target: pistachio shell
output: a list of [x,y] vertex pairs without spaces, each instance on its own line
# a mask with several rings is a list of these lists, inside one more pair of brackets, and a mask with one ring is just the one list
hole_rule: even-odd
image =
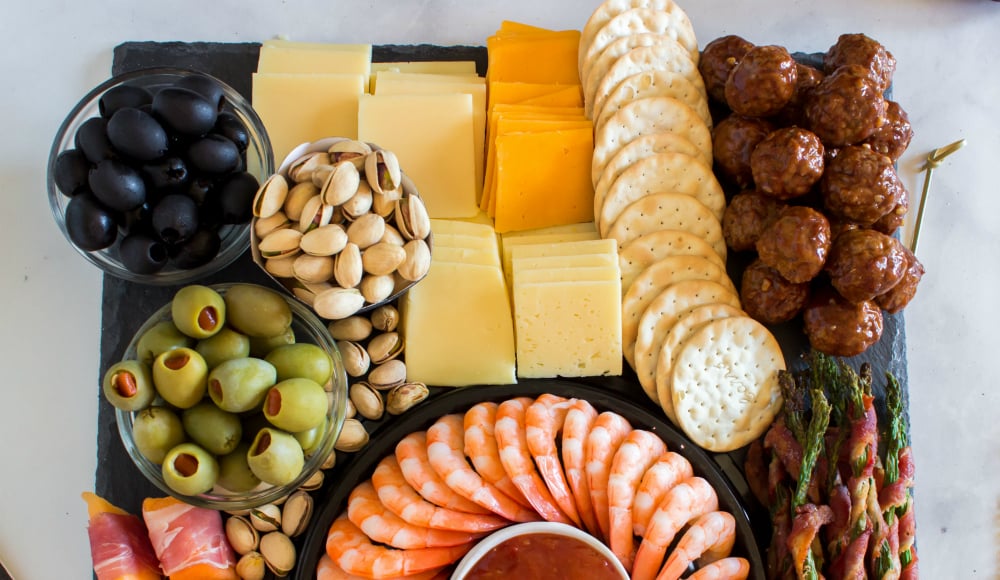
[[382,390],[387,390],[404,383],[406,378],[406,368],[404,363],[396,358],[385,362],[372,369],[368,377],[368,382],[377,389]]
[[425,239],[430,233],[431,229],[429,216],[421,198],[415,195],[409,195],[397,201],[396,225],[405,239]]
[[315,171],[313,171],[309,182],[319,190],[321,190],[324,185],[333,171],[335,166],[331,164],[324,164],[316,167]]
[[293,286],[291,291],[294,296],[306,304],[310,306],[314,305],[316,293],[302,286]]
[[373,201],[371,189],[366,182],[361,182],[353,196],[342,204],[340,208],[345,220],[352,221],[366,214],[371,210]]
[[336,464],[336,451],[333,449],[321,465],[320,469],[325,470],[332,469]]
[[304,282],[315,283],[325,282],[333,277],[335,260],[330,256],[315,256],[307,254],[301,254],[294,259],[293,266],[293,270],[295,277]]
[[352,377],[360,377],[369,371],[371,361],[366,349],[356,342],[348,341],[338,341],[337,346],[340,353],[347,374]]
[[233,549],[237,553],[242,555],[256,550],[259,544],[259,533],[247,518],[242,516],[234,516],[227,519],[225,525],[225,532],[228,540]]
[[263,557],[258,551],[252,551],[241,556],[236,565],[236,572],[241,580],[264,580],[266,572],[266,565]]
[[285,177],[279,174],[272,174],[258,189],[252,203],[252,212],[255,217],[262,218],[270,217],[282,208],[289,191],[289,185]]
[[361,216],[348,226],[347,231],[348,239],[363,250],[376,243],[382,238],[385,230],[385,220],[380,215],[370,213]]
[[392,295],[395,288],[395,278],[391,275],[376,275],[370,274],[363,277],[358,287],[367,303],[372,304],[379,303],[387,299]]
[[298,183],[310,180],[313,173],[318,166],[330,164],[329,155],[325,152],[320,151],[308,153],[291,163],[287,172],[289,177],[293,182]]
[[345,419],[355,418],[357,414],[357,410],[354,404],[348,398],[346,406]]
[[[321,471],[316,471],[304,482],[299,487],[300,490],[308,492],[309,491],[314,491],[322,487],[325,480],[325,474]],[[288,507],[295,495],[294,492],[288,499],[283,510],[283,526],[289,515],[289,511]]]
[[331,256],[340,252],[344,249],[348,241],[346,232],[340,224],[331,223],[309,231],[303,235],[300,241],[300,248],[307,254],[315,256]]
[[399,246],[403,246],[406,242],[396,227],[386,222],[385,231],[382,237],[379,241]]
[[431,261],[431,253],[429,247],[423,239],[416,239],[410,241],[403,247],[405,258],[398,268],[398,272],[404,279],[415,282],[423,278],[429,270]]
[[343,340],[360,342],[366,339],[371,335],[373,324],[367,317],[361,316],[352,316],[347,318],[329,323],[328,328],[332,338],[339,341]]
[[378,242],[366,249],[362,255],[362,262],[364,271],[377,276],[392,274],[406,258],[406,253],[403,248],[390,243]]
[[264,260],[264,266],[265,270],[274,277],[283,278],[294,278],[294,273],[293,266],[296,256],[282,258],[275,258]]
[[336,287],[316,295],[313,305],[315,311],[322,319],[335,320],[345,318],[354,314],[364,306],[364,298],[358,290],[353,288],[342,288]]
[[261,539],[259,550],[268,568],[277,576],[286,576],[294,567],[296,560],[296,549],[290,538],[282,532],[275,531],[264,535]]
[[[298,536],[307,529],[313,512],[313,499],[307,491],[299,490],[290,495],[283,508],[283,515],[281,531],[286,535],[291,538]],[[320,477],[322,480],[322,472],[318,471]]]
[[335,444],[335,449],[344,452],[354,452],[359,450],[365,446],[369,440],[369,435],[364,426],[360,421],[355,418],[351,418],[344,421],[341,431]]
[[351,385],[349,392],[349,396],[359,414],[366,419],[373,420],[377,420],[381,418],[384,412],[384,401],[381,393],[366,382],[357,382]]
[[319,194],[319,188],[311,182],[303,182],[297,184],[293,187],[289,191],[284,204],[284,211],[290,220],[298,222],[301,216],[304,207],[307,201],[313,197]]
[[279,229],[291,226],[291,221],[287,214],[281,211],[279,211],[269,217],[256,219],[254,223],[254,230],[257,237],[262,238],[268,234]]
[[399,188],[401,184],[401,174],[398,160],[393,152],[386,150],[375,150],[365,158],[365,170],[366,178],[371,186],[373,191],[381,193]]
[[321,192],[324,202],[333,206],[338,206],[349,200],[356,192],[360,183],[360,175],[356,166],[352,163],[342,162],[335,165],[333,170],[324,182]]
[[370,323],[373,328],[383,332],[391,332],[395,330],[398,324],[400,315],[398,309],[394,306],[390,304],[386,304],[373,309],[370,314]]
[[299,243],[302,235],[299,231],[289,228],[284,228],[272,232],[262,239],[261,239],[258,247],[262,256],[269,259],[278,258],[285,258],[299,253]]
[[321,195],[316,195],[308,200],[304,206],[299,221],[298,230],[303,233],[331,223],[334,216],[334,207],[323,203]]
[[363,274],[363,257],[360,250],[356,244],[348,242],[343,249],[336,257],[334,269],[334,276],[339,285],[345,288],[352,288],[357,286],[361,281]]
[[328,153],[333,161],[345,160],[345,158],[353,159],[357,157],[363,157],[372,152],[372,147],[363,141],[346,139],[333,143],[328,149]]
[[370,340],[366,348],[373,363],[377,365],[396,358],[403,352],[404,344],[400,334],[394,331],[392,332],[386,332],[377,335]]
[[429,389],[425,384],[417,382],[404,383],[392,389],[388,394],[386,398],[386,409],[389,414],[394,415],[402,414],[414,406],[427,399],[429,395]]
[[388,220],[393,214],[396,208],[396,203],[401,196],[401,192],[399,189],[388,192],[381,193],[373,191],[372,196],[373,198],[372,211]]
[[249,517],[250,522],[255,529],[263,533],[271,532],[280,528],[281,524],[281,510],[279,506],[272,503],[256,507],[251,509]]

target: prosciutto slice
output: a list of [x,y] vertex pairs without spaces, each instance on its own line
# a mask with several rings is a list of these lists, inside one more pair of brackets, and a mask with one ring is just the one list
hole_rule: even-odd
[[82,496],[87,503],[89,516],[88,531],[93,567],[98,580],[157,580],[162,578],[158,561],[148,538],[145,526],[139,517],[120,509],[93,493],[85,492]]
[[164,572],[172,578],[188,578],[237,579],[235,572],[235,555],[226,538],[220,513],[214,510],[192,506],[170,497],[164,498],[147,498],[143,504],[143,515],[152,545]]

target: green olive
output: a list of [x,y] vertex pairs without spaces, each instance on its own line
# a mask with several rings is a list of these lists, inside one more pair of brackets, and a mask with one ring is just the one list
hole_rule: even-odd
[[205,396],[208,370],[205,360],[197,351],[187,347],[175,349],[162,353],[155,359],[152,369],[153,381],[157,391],[164,400],[178,408],[184,409],[194,406]]
[[251,284],[236,284],[228,289],[225,296],[228,320],[235,329],[251,337],[270,337],[280,335],[288,329],[292,321],[291,309],[283,296],[272,290]]
[[250,469],[247,458],[250,447],[250,442],[241,442],[233,451],[219,458],[219,475],[217,483],[221,487],[232,492],[244,492],[252,490],[260,484],[260,480]]
[[171,449],[167,454],[163,462],[161,472],[165,483],[174,491],[183,495],[196,495],[210,491],[214,486],[218,478],[219,468],[217,460],[206,450],[193,443],[183,443]]
[[161,464],[169,450],[185,441],[186,437],[182,423],[180,419],[175,412],[168,408],[160,406],[154,406],[143,410],[136,414],[133,423],[133,440],[140,453],[151,462]]
[[319,425],[327,415],[328,407],[328,400],[322,386],[308,379],[292,378],[280,382],[268,390],[264,404],[264,416],[275,426],[288,432],[297,432],[309,430]]
[[155,324],[140,337],[136,347],[138,359],[146,365],[151,365],[156,357],[163,352],[176,348],[194,346],[194,340],[182,333],[171,321],[166,320]]
[[276,372],[273,365],[261,359],[246,357],[226,361],[213,369],[208,377],[208,393],[214,403],[223,410],[234,413],[241,413],[255,409],[261,404],[268,389],[276,383]]
[[265,359],[276,367],[278,382],[291,378],[307,378],[323,386],[330,378],[333,371],[332,359],[323,349],[316,345],[307,343],[300,343],[291,345],[280,346],[271,351]]
[[293,344],[297,341],[293,330],[290,326],[283,332],[277,335],[268,337],[250,337],[250,355],[259,358],[263,358],[274,349],[281,346]]
[[127,411],[138,411],[151,405],[156,396],[156,391],[153,385],[151,375],[147,366],[136,360],[126,360],[112,365],[104,375],[102,383],[102,389],[106,398],[114,407]]
[[233,451],[240,441],[242,434],[242,423],[237,415],[224,411],[208,400],[204,400],[200,403],[182,412],[182,421],[185,431],[192,440],[210,452],[216,455],[223,455]]
[[259,431],[250,447],[248,454],[248,463],[253,473],[264,482],[274,485],[286,485],[295,479],[301,472],[304,465],[304,455],[302,449],[296,439],[290,434],[280,430],[269,428],[264,428]]
[[250,355],[250,342],[248,337],[228,327],[224,327],[211,337],[199,340],[195,348],[205,359],[209,368],[213,368],[228,360],[246,357]]
[[190,285],[182,288],[176,293],[171,303],[171,313],[174,324],[183,333],[193,338],[200,339],[210,337],[219,331],[225,323],[226,317],[226,303],[218,292],[206,286],[198,285]]
[[316,452],[321,444],[328,429],[328,416],[324,416],[323,421],[317,426],[309,430],[296,432],[293,435],[299,443],[303,450],[306,456],[311,455]]

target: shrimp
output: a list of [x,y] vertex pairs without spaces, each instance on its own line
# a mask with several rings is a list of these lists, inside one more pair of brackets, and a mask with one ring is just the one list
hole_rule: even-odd
[[612,412],[604,412],[598,416],[587,438],[585,447],[586,473],[592,504],[603,539],[608,542],[610,536],[609,511],[607,487],[614,455],[632,428],[630,423],[622,416]]
[[[366,580],[365,577],[347,573],[340,568],[330,557],[329,555],[324,553],[321,557],[317,565],[316,580]],[[419,574],[402,577],[400,580],[434,580],[437,576],[439,570],[433,570]]]
[[674,486],[663,498],[652,518],[650,524],[637,552],[632,570],[632,580],[653,580],[662,566],[665,552],[677,533],[681,529],[691,520],[701,515],[718,509],[718,500],[715,491],[709,483],[702,478],[694,476]]
[[656,580],[678,580],[691,563],[701,558],[701,563],[706,564],[722,559],[729,555],[735,542],[735,519],[730,513],[722,511],[711,511],[697,518],[682,536],[668,557],[666,562]]
[[566,414],[573,402],[557,395],[542,394],[527,409],[525,414],[526,438],[529,451],[534,459],[541,476],[559,507],[578,528],[581,524],[575,501],[566,479],[556,443],[556,439],[563,427]]
[[631,568],[634,555],[633,517],[632,512],[633,502],[637,489],[644,474],[667,449],[663,441],[655,434],[645,430],[633,429],[628,435],[614,456],[608,482],[609,528],[609,547],[627,569]]
[[466,513],[439,507],[427,501],[415,491],[405,479],[395,456],[390,455],[382,459],[372,474],[371,481],[381,503],[390,511],[408,523],[422,527],[463,532],[479,533],[492,531],[509,525],[510,521],[495,515],[482,515]]
[[466,544],[478,538],[479,534],[446,530],[440,530],[409,524],[388,510],[379,500],[376,492],[370,481],[365,481],[354,488],[349,496],[347,513],[349,519],[374,541],[401,549],[414,549],[436,547],[446,547]]
[[642,537],[658,505],[666,493],[679,482],[693,476],[693,468],[688,460],[675,452],[667,451],[644,474],[636,493],[633,503],[633,531],[636,536]]
[[598,534],[600,530],[592,504],[586,476],[585,443],[588,435],[597,417],[597,411],[585,400],[578,398],[567,412],[563,426],[562,447],[562,455],[565,475],[576,503],[577,511],[586,530],[592,534]]
[[729,557],[714,562],[699,569],[689,576],[687,580],[743,580],[748,577],[750,569],[749,563],[746,559],[738,557]]
[[495,433],[498,443],[501,462],[513,482],[528,500],[539,515],[545,520],[571,524],[573,523],[560,509],[536,470],[527,446],[525,431],[525,413],[532,400],[524,397],[506,400],[498,406]]
[[439,506],[458,511],[477,514],[488,514],[493,513],[488,510],[463,497],[448,487],[441,477],[431,467],[427,451],[426,432],[420,431],[411,433],[400,440],[395,449],[395,454],[407,482],[422,496],[427,500]]
[[347,573],[374,579],[395,578],[437,570],[458,560],[472,548],[472,543],[458,546],[402,550],[375,545],[360,529],[347,518],[346,514],[341,514],[330,527],[325,546],[326,552],[339,567]]
[[510,520],[520,522],[536,521],[540,518],[536,513],[521,506],[479,476],[466,461],[464,453],[464,428],[462,415],[454,414],[440,417],[426,432],[427,452],[430,464],[448,487],[457,493],[494,513]]
[[464,416],[464,451],[483,480],[491,484],[522,506],[530,508],[530,504],[521,492],[513,483],[502,465],[494,432],[498,404],[493,402],[481,402],[470,408]]

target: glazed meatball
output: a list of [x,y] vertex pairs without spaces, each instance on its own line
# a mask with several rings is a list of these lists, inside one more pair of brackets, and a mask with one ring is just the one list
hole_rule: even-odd
[[775,220],[786,205],[774,198],[752,191],[746,191],[734,196],[727,206],[723,216],[722,224],[724,237],[728,247],[734,251],[747,251],[755,249],[757,241],[761,233]]
[[909,193],[904,189],[901,193],[901,197],[896,206],[876,221],[871,227],[875,230],[887,235],[893,235],[903,224],[909,209]]
[[868,138],[886,122],[885,116],[886,104],[881,92],[865,69],[856,65],[848,65],[839,68],[824,78],[808,95],[805,105],[806,120],[809,128],[821,138],[825,145],[837,147],[858,143]]
[[697,67],[703,78],[709,96],[721,104],[725,104],[725,85],[731,71],[741,60],[748,51],[754,47],[752,43],[736,35],[728,35],[716,39],[708,43],[703,50]]
[[873,230],[859,228],[842,233],[833,242],[825,267],[833,287],[846,299],[853,302],[871,300],[893,288],[903,277],[907,264],[907,259],[902,244],[896,239]]
[[887,292],[876,297],[874,302],[889,313],[896,313],[904,309],[915,295],[919,283],[925,271],[923,265],[908,248],[903,247],[903,251],[906,257],[907,263],[905,271],[901,280]]
[[766,117],[778,113],[791,99],[794,94],[797,80],[797,65],[786,49],[779,46],[769,45],[755,47],[746,53],[742,60],[733,68],[726,82],[725,91],[726,102],[735,113],[748,116]]
[[868,70],[870,75],[876,82],[879,92],[883,92],[890,86],[896,65],[896,61],[892,54],[879,42],[863,34],[842,34],[838,40],[824,55],[824,69],[828,74],[845,65],[858,65]]
[[761,140],[774,130],[774,126],[766,120],[757,118],[732,115],[717,124],[713,131],[713,156],[716,164],[723,174],[741,188],[752,187],[753,181],[750,159],[753,151]]
[[802,206],[791,206],[782,210],[777,219],[761,233],[756,246],[761,261],[775,269],[786,279],[794,283],[808,282],[822,271],[831,245],[831,232],[828,220],[822,213],[811,208]]
[[814,290],[803,311],[805,332],[812,347],[828,355],[846,357],[859,355],[880,339],[883,329],[883,317],[880,308],[869,300],[856,303],[846,300],[830,287],[824,286]]
[[806,126],[805,109],[805,103],[808,96],[815,87],[826,77],[822,71],[807,65],[796,63],[797,77],[794,94],[784,108],[774,117],[774,121],[782,126]]
[[827,165],[821,183],[824,205],[831,214],[837,217],[854,222],[862,226],[870,226],[896,207],[902,199],[905,189],[898,177],[890,159],[863,146],[844,147]]
[[823,175],[824,165],[824,148],[818,137],[810,131],[796,127],[787,127],[772,132],[758,144],[751,156],[751,167],[753,179],[758,191],[780,199],[790,199],[808,193]]
[[809,296],[809,283],[793,283],[786,280],[775,270],[759,260],[755,260],[745,270],[742,278],[740,295],[742,307],[746,313],[756,320],[768,325],[779,324],[791,320],[802,310]]
[[885,155],[895,162],[899,159],[908,147],[913,137],[913,131],[906,112],[894,101],[886,100],[886,122],[864,141],[872,150]]

